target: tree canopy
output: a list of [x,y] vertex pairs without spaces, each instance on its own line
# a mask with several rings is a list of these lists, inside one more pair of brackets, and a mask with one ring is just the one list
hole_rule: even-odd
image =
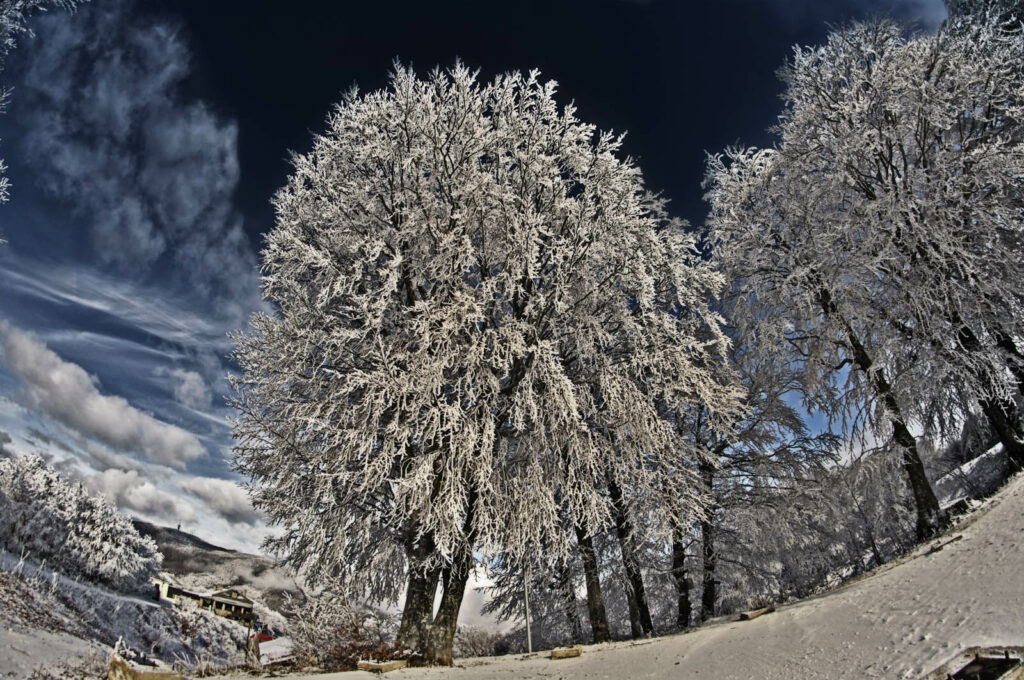
[[253,318],[250,334],[236,338],[243,375],[237,382],[236,465],[253,480],[253,500],[285,533],[270,545],[313,577],[328,576],[374,599],[395,599],[401,591],[403,568],[426,576],[442,567],[444,587],[458,602],[473,553],[522,556],[537,546],[565,546],[563,519],[595,530],[610,521],[610,500],[599,492],[611,479],[640,500],[670,484],[680,512],[700,512],[702,497],[690,463],[695,452],[680,436],[668,415],[698,404],[725,415],[736,408],[738,391],[720,376],[728,343],[709,304],[723,279],[701,260],[682,224],[667,217],[661,200],[647,192],[636,164],[620,157],[621,138],[577,120],[573,106],[557,107],[554,82],[542,83],[537,73],[505,75],[486,85],[464,66],[420,80],[411,70],[396,65],[388,90],[344,97],[309,153],[294,157],[295,173],[274,200],[278,219],[263,253],[265,298],[277,309]]

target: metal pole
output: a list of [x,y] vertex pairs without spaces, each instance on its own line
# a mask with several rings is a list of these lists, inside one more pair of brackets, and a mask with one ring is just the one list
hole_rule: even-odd
[[532,640],[529,603],[529,586],[530,566],[528,562],[525,570],[524,587],[524,594],[526,617],[526,628],[528,653],[532,653]]

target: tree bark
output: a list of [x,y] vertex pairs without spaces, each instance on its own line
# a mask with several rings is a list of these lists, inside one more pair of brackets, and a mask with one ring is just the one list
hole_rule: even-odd
[[457,626],[457,619],[473,563],[472,553],[468,549],[452,558],[452,563],[442,570],[442,596],[438,611],[431,625],[427,628],[422,647],[423,662],[428,665],[451,666],[453,661],[452,652],[454,637]]
[[611,641],[605,606],[601,590],[598,562],[592,539],[583,527],[577,526],[575,530],[583,564],[586,582],[588,611],[593,634],[593,642],[598,643]]
[[[716,508],[714,504],[708,510],[707,517],[700,522],[702,545],[702,587],[700,620],[705,621],[714,616],[716,604],[718,597],[718,583],[716,571],[717,565],[715,513]],[[714,465],[709,461],[701,461],[699,465],[699,472],[705,487],[705,493],[713,494]]]
[[420,655],[425,635],[431,623],[439,569],[427,570],[410,570],[406,595],[406,600],[398,633],[396,639],[396,648],[410,650]]
[[569,564],[564,564],[559,569],[559,577],[558,584],[562,597],[565,609],[565,613],[570,626],[573,644],[583,641],[582,623],[577,604],[576,590],[573,586],[572,571]]
[[925,472],[915,438],[910,432],[891,386],[881,370],[874,370],[874,361],[847,321],[839,312],[828,290],[823,288],[818,294],[818,300],[827,318],[837,321],[842,325],[855,365],[864,375],[876,396],[881,399],[893,430],[894,441],[901,448],[903,467],[915,501],[917,541],[922,542],[931,538],[938,532],[941,521],[941,511],[936,497]]
[[681,527],[675,526],[673,533],[672,553],[673,557],[672,566],[672,574],[675,582],[678,600],[677,626],[681,629],[689,627],[692,613],[691,609],[690,594],[691,582],[686,571],[686,547],[684,543]]
[[620,546],[627,582],[626,592],[629,610],[632,637],[636,638],[653,635],[653,625],[641,571],[631,544],[632,526],[627,514],[621,489],[615,481],[609,476],[607,480],[618,541]]
[[423,536],[417,541],[411,538],[407,541],[406,548],[407,560],[409,564],[406,597],[399,630],[396,639],[396,648],[412,650],[416,654],[421,654],[427,630],[432,622],[433,606],[440,569],[424,567],[425,563],[431,556],[434,546],[429,536]]

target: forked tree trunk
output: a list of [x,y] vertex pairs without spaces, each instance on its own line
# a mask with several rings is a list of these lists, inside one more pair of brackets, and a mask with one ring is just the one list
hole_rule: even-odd
[[653,635],[653,625],[641,571],[633,549],[631,539],[633,528],[627,515],[621,489],[609,475],[607,479],[617,536],[627,579],[626,590],[632,637],[636,638]]
[[610,635],[605,607],[601,590],[598,562],[592,539],[583,527],[577,526],[576,531],[578,544],[580,549],[586,582],[588,611],[593,634],[593,643],[610,642]]
[[916,536],[919,543],[928,540],[938,532],[942,520],[940,507],[926,474],[918,449],[916,440],[910,432],[891,386],[882,370],[874,370],[874,361],[845,318],[840,314],[828,290],[823,288],[818,294],[818,300],[827,318],[837,321],[842,325],[855,365],[864,375],[875,394],[882,402],[893,430],[893,439],[902,451],[903,468],[915,501],[916,519]]
[[438,611],[431,625],[427,627],[421,650],[423,662],[428,665],[451,666],[453,661],[452,652],[454,637],[457,626],[457,619],[473,563],[472,554],[468,550],[454,557],[451,564],[442,571],[442,596]]
[[[410,570],[408,595],[398,638],[403,647],[413,650],[412,662],[428,665],[452,665],[452,650],[459,612],[473,564],[472,546],[475,539],[473,525],[477,495],[472,489],[468,495],[467,510],[463,523],[465,543],[454,553],[448,565],[430,570],[422,568],[436,552],[436,545],[430,536],[421,537],[419,541],[410,540],[405,548],[411,565],[420,568]],[[442,593],[437,613],[431,618],[438,575],[441,579]]]
[[563,601],[566,616],[569,623],[572,636],[572,642],[577,643],[583,641],[582,623],[578,608],[576,592],[573,584],[572,571],[569,564],[564,564],[559,567],[558,584]]
[[[716,538],[715,513],[716,508],[713,504],[708,510],[706,518],[700,522],[702,549],[702,584],[700,620],[704,621],[714,616],[718,593]],[[699,472],[707,494],[712,497],[715,466],[709,461],[700,461],[699,466]]]
[[674,528],[673,535],[672,553],[673,557],[672,564],[672,573],[676,587],[678,602],[677,626],[681,629],[689,627],[692,613],[691,609],[690,594],[691,582],[686,571],[686,547],[683,541],[682,529],[678,526]]

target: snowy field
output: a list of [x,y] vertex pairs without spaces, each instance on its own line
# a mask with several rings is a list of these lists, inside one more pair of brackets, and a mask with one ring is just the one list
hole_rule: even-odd
[[[616,679],[620,678],[801,679],[822,678],[919,678],[971,646],[1024,646],[1024,476],[1020,475],[975,512],[965,523],[937,542],[920,547],[909,557],[881,568],[876,574],[822,596],[810,598],[749,622],[723,621],[687,634],[641,642],[625,642],[585,647],[581,658],[553,661],[538,655],[456,660],[456,668],[405,669],[387,674],[387,678],[400,679],[453,677],[462,680],[509,678]],[[358,671],[353,673],[290,677],[353,680],[374,675]],[[932,553],[934,546],[961,535],[960,539]]]

